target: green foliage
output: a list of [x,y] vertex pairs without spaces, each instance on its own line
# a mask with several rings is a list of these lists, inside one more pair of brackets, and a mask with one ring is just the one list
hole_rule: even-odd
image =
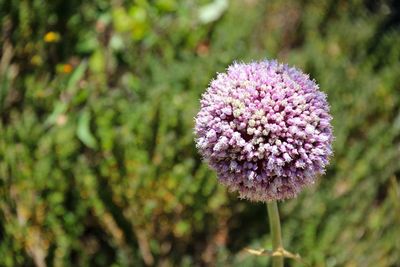
[[[263,1],[259,0],[231,1],[225,10],[225,1],[181,1],[175,0],[107,1],[103,0],[87,1],[12,1],[0,0],[1,39],[0,90],[0,266],[190,266],[194,265],[229,266],[266,266],[270,259],[251,255],[243,251],[244,247],[265,248],[271,245],[264,205],[240,201],[218,184],[214,173],[202,162],[193,144],[193,119],[199,107],[198,99],[212,77],[235,60],[275,58],[302,68],[316,79],[328,96],[334,118],[335,154],[327,174],[316,187],[306,190],[300,198],[282,203],[283,234],[285,247],[300,254],[313,266],[397,266],[400,261],[399,159],[400,155],[400,53],[399,10],[394,1]],[[302,266],[288,259],[287,266]]]

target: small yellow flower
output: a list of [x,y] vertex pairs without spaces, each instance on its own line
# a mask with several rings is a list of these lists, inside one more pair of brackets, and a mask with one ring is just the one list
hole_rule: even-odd
[[59,41],[61,37],[59,33],[51,31],[47,33],[46,33],[44,37],[44,41],[48,43],[52,43],[57,42]]

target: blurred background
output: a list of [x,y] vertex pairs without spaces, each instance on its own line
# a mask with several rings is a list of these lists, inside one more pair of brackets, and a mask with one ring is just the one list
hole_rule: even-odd
[[[142,0],[134,1],[112,0],[70,1],[56,0],[0,0],[0,266],[269,266],[270,258],[249,255],[243,248],[271,248],[266,205],[239,200],[218,183],[214,173],[202,162],[193,142],[194,117],[199,108],[199,99],[211,79],[235,60],[276,59],[299,67],[316,79],[331,104],[335,136],[334,148],[335,154],[327,173],[316,186],[307,190],[298,198],[280,203],[285,248],[300,254],[312,266],[400,266],[400,1],[370,0],[289,1],[236,0]],[[286,266],[304,266],[291,260],[286,260]]]

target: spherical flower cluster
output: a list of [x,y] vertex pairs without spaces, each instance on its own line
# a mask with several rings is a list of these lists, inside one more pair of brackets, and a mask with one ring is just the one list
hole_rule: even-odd
[[320,91],[318,85],[305,74],[295,68],[272,61],[262,61],[248,64],[236,63],[230,66],[225,73],[220,73],[211,83],[201,100],[201,108],[195,119],[196,144],[202,156],[217,173],[219,180],[232,191],[238,191],[241,198],[257,201],[267,201],[293,198],[306,186],[314,183],[318,175],[322,174],[332,153],[331,143],[333,139],[329,107],[325,94]]

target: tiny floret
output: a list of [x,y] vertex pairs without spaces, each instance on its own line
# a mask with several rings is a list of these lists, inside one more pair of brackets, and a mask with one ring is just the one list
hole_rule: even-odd
[[320,91],[318,85],[305,74],[293,67],[268,60],[246,64],[235,63],[229,67],[225,73],[218,74],[202,96],[200,110],[195,119],[196,144],[201,155],[217,173],[219,181],[233,191],[237,191],[242,198],[254,201],[263,201],[282,200],[296,197],[305,187],[314,183],[319,175],[323,174],[332,154],[331,144],[333,139],[330,113],[326,95]]

